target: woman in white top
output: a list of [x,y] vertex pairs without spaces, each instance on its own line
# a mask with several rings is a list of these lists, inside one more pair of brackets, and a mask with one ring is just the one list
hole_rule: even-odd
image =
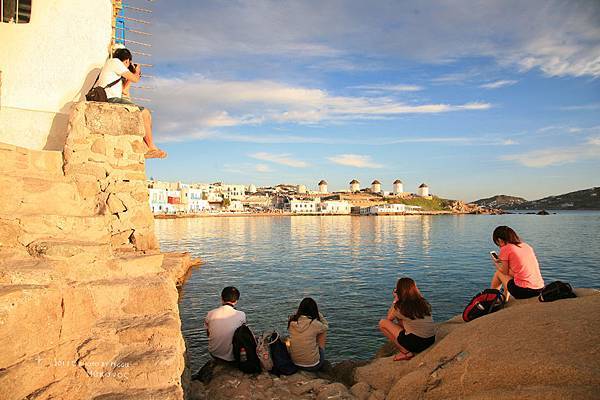
[[379,328],[384,335],[393,342],[400,351],[394,358],[394,361],[404,360],[408,360],[412,358],[414,354],[422,351],[431,346],[435,341],[435,328],[431,313],[431,306],[421,294],[413,280],[409,278],[402,278],[397,281],[397,285],[393,292],[394,300],[387,314],[386,319],[379,320]]

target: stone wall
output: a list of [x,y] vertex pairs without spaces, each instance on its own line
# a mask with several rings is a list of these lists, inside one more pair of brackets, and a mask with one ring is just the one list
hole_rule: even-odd
[[116,106],[105,103],[94,103],[82,102],[75,105],[69,124],[69,133],[64,150],[64,172],[67,177],[72,177],[77,185],[79,192],[84,199],[94,199],[96,212],[107,216],[107,226],[109,230],[111,246],[119,250],[146,250],[158,248],[154,232],[153,216],[148,205],[148,191],[146,185],[144,154],[147,148],[143,141],[144,131],[140,113],[135,106]]
[[0,143],[0,364],[0,399],[103,399],[112,398],[151,399],[182,399],[185,345],[181,334],[176,283],[187,271],[193,262],[188,254],[161,253],[157,246],[145,185],[143,133],[139,111],[121,106],[92,103],[78,103],[71,114],[67,144],[63,152],[32,150]]

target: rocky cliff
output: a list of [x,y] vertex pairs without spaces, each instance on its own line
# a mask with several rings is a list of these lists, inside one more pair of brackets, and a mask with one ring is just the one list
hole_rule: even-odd
[[157,246],[145,183],[143,128],[140,113],[134,108],[97,103],[82,102],[75,105],[70,118],[67,142],[63,152],[37,151],[0,144],[0,326],[0,399],[110,399],[114,398],[157,399],[182,399],[185,345],[181,334],[178,307],[177,280],[186,273],[192,263],[188,254],[162,254]]
[[212,371],[212,379],[201,382],[192,382],[192,399],[224,399],[357,399],[361,400],[440,399],[596,399],[600,388],[600,343],[596,335],[600,330],[600,291],[583,289],[576,291],[579,297],[550,303],[540,303],[537,299],[521,300],[512,299],[505,309],[465,324],[459,316],[438,325],[436,344],[409,361],[393,361],[394,346],[390,343],[383,346],[376,359],[366,364],[362,363],[344,362],[319,375],[304,372],[287,377],[275,377],[264,373],[251,377],[229,367],[219,366]]

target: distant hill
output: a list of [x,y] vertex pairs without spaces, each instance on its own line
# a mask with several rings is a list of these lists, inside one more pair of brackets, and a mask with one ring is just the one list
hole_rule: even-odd
[[477,200],[475,203],[483,207],[492,208],[532,210],[600,210],[600,187],[587,189],[559,195],[546,197],[538,200],[528,201],[522,198],[502,195],[495,196],[487,199]]
[[487,198],[478,200],[472,203],[479,205],[477,206],[493,209],[509,209],[520,208],[519,205],[527,202],[527,200],[523,198],[519,197],[504,195],[498,195]]
[[516,209],[537,209],[560,210],[600,210],[600,187],[593,188],[577,191],[555,196],[551,196],[538,200],[526,202],[511,208]]

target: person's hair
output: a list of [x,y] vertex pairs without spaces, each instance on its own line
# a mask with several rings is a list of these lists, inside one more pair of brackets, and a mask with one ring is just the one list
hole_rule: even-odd
[[507,243],[510,243],[518,246],[522,241],[515,231],[511,228],[507,226],[499,226],[494,229],[492,237],[493,241],[496,245],[499,245],[499,241],[500,239]]
[[132,55],[130,51],[128,49],[124,48],[120,48],[116,50],[115,50],[113,54],[113,58],[116,58],[124,62],[124,61],[128,60],[132,60]]
[[427,302],[418,289],[414,280],[410,278],[401,278],[397,280],[396,288],[396,292],[398,299],[395,303],[394,306],[400,313],[411,320],[425,318],[423,317],[431,315],[431,305]]
[[233,303],[237,302],[240,296],[240,292],[237,288],[232,286],[228,286],[223,289],[221,293],[221,298],[224,302],[229,303]]
[[289,318],[288,323],[288,329],[291,322],[296,321],[303,315],[311,319],[311,322],[316,319],[320,321],[320,318],[317,304],[315,300],[309,297],[302,299],[300,304],[296,313]]

